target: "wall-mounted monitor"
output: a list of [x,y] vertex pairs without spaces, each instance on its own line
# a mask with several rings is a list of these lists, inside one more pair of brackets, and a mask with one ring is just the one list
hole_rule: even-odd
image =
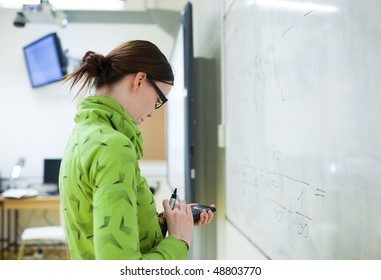
[[67,59],[62,49],[60,40],[56,33],[51,33],[29,44],[23,48],[25,60],[31,85],[34,88],[62,80],[63,76],[67,74]]

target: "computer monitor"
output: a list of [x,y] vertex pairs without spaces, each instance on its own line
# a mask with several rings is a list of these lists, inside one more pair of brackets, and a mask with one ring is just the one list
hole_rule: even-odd
[[63,76],[65,76],[67,72],[67,59],[61,47],[60,39],[58,37],[56,33],[51,33],[31,43],[23,48],[26,63],[31,84],[33,88],[39,87],[48,84],[62,80]]
[[59,171],[61,162],[61,159],[44,159],[44,172],[43,183],[46,184],[54,184],[58,186]]

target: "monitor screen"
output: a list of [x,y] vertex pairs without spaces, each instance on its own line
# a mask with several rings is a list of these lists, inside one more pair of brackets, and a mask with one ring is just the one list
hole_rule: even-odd
[[46,184],[54,184],[58,185],[59,172],[61,161],[61,159],[44,159],[44,174],[43,183]]
[[33,88],[39,87],[51,83],[61,80],[64,75],[66,75],[66,59],[61,47],[60,41],[56,33],[51,33],[24,47],[24,55],[26,63],[31,84]]

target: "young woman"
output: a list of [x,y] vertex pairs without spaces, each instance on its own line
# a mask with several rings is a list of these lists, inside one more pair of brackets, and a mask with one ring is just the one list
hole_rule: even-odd
[[[141,176],[138,161],[142,156],[142,136],[137,125],[141,124],[147,117],[152,117],[155,109],[160,108],[166,101],[174,80],[173,72],[166,58],[156,46],[148,41],[136,40],[121,45],[105,56],[90,51],[86,53],[79,68],[65,78],[71,82],[71,89],[80,85],[77,95],[92,87],[96,95],[90,96],[79,102],[75,119],[76,124],[62,160],[59,185],[71,259],[185,259],[192,239],[193,220],[190,206],[183,199],[171,210],[168,200],[164,200],[163,204],[168,227],[168,236],[162,236],[153,195],[150,191],[145,178]],[[207,225],[213,218],[213,212],[203,213],[197,225]]]

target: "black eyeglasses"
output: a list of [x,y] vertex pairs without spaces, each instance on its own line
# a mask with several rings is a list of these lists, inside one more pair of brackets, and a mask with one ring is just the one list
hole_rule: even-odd
[[162,105],[168,101],[168,100],[161,90],[160,89],[156,84],[151,78],[147,78],[151,85],[153,86],[157,93],[159,97],[156,101],[155,105],[155,109],[159,109]]

